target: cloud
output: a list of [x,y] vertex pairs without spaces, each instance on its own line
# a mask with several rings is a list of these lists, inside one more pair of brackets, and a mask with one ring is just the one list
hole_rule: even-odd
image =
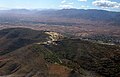
[[96,6],[98,6],[104,8],[120,8],[120,3],[111,1],[109,0],[97,0],[91,3]]
[[72,5],[68,4],[63,4],[59,6],[59,7],[63,9],[67,9],[74,8]]
[[75,3],[72,2],[67,4],[72,5]]
[[77,1],[85,2],[88,0],[79,0]]
[[90,6],[81,5],[80,7],[84,9],[88,8]]
[[62,0],[60,5],[58,6],[63,9],[67,9],[74,8],[73,5],[74,3],[73,2],[69,2],[66,0]]
[[61,2],[62,4],[66,3],[66,0],[62,0]]

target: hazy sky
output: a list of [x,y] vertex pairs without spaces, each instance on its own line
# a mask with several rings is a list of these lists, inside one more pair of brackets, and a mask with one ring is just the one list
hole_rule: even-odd
[[63,8],[67,9],[71,8],[86,9],[104,9],[109,10],[120,11],[120,0],[0,0],[0,9],[4,9],[19,8],[34,9],[59,9]]

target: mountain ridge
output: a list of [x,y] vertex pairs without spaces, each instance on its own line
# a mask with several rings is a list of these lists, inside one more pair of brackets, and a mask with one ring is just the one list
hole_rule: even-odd
[[[62,40],[53,40],[54,43],[48,43],[50,44],[42,43],[38,43],[43,41],[40,40],[32,43],[31,44],[23,45],[20,47],[13,50],[11,50],[11,52],[3,54],[0,57],[0,76],[4,76],[13,77],[31,76],[36,77],[42,76],[49,77],[59,77],[57,76],[64,77],[119,77],[119,72],[120,68],[117,68],[120,66],[119,61],[120,55],[119,57],[120,51],[119,53],[120,49],[119,45],[106,45],[92,42],[80,39],[74,38],[74,39],[67,37],[69,38],[62,38]],[[17,28],[10,28],[10,29],[6,29],[0,30],[0,36],[4,37],[3,36],[8,32],[6,31],[11,32],[11,30],[15,33],[20,32],[25,32],[23,33],[29,32],[33,32],[29,34],[33,40],[35,40],[34,36],[36,36],[40,32],[41,34],[38,36],[47,35],[43,33],[45,32],[41,33],[41,31],[37,31],[29,29]],[[21,37],[22,38],[26,36],[19,36],[19,34],[17,34],[17,37]],[[45,37],[49,37],[52,34],[48,35]],[[14,45],[18,45],[20,44],[14,43]],[[32,33],[36,35],[33,36]],[[0,54],[4,52],[3,50]],[[8,40],[12,42],[14,41]],[[20,43],[23,43],[21,42],[17,41]],[[8,46],[8,48],[12,48],[10,47]],[[17,30],[16,31],[16,32],[13,31]],[[51,37],[50,40],[52,40]],[[24,41],[25,43],[27,42],[25,41]],[[51,33],[54,34],[53,32]],[[42,37],[37,37],[40,38]],[[44,40],[47,41],[49,40]]]
[[[113,26],[117,25],[115,26],[119,26],[120,22],[119,24],[120,16],[120,12],[114,12],[103,10],[89,9],[91,10],[77,9],[70,9],[54,10],[35,10],[19,9],[13,9],[15,10],[11,10],[1,11],[0,16],[1,17],[0,20],[3,21],[2,24],[5,20],[5,22],[9,22],[13,20],[13,23],[18,22],[18,23],[29,22],[38,23],[43,22],[43,24],[46,23],[46,24],[50,22],[56,21],[57,24],[57,21],[55,20],[59,20],[58,24],[59,26],[59,22],[63,20],[60,19],[62,19],[65,21],[64,19],[67,18],[65,19],[70,19],[70,20],[67,21],[72,22],[78,24],[75,22],[79,20],[80,21],[84,20],[85,21],[88,23],[89,20],[92,24],[93,21],[93,23],[100,22],[104,24],[106,24],[106,23],[111,25]],[[72,19],[77,20],[75,21],[71,21],[71,19]],[[86,23],[84,22],[83,22],[84,24]],[[10,19],[7,18],[9,17]],[[55,25],[57,25],[56,23]],[[72,25],[74,25],[73,23]],[[53,24],[54,26],[54,23]]]

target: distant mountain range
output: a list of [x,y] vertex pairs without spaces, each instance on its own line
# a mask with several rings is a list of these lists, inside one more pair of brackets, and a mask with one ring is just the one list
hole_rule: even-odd
[[[11,21],[12,19],[17,21],[25,19],[25,20],[26,21],[31,21],[35,20],[42,19],[43,21],[48,18],[48,19],[52,18],[50,19],[56,18],[60,21],[61,19],[60,18],[74,19],[81,20],[87,20],[86,23],[89,19],[89,21],[95,21],[93,22],[97,21],[107,23],[111,23],[111,25],[115,25],[119,26],[120,24],[120,12],[116,12],[101,10],[92,9],[88,10],[78,9],[70,9],[54,10],[35,10],[19,9],[14,9],[10,10],[1,10],[0,13],[0,21],[5,19],[8,20],[4,17],[9,17]],[[27,19],[28,17],[28,20],[26,20]]]
[[114,12],[102,10],[97,10],[93,9],[89,10],[77,9],[63,9],[63,10],[49,11],[43,11],[39,13],[42,15],[52,16],[61,17],[72,18],[83,19],[87,19],[89,20],[100,21],[98,20],[103,21],[114,21],[118,22],[120,19],[120,12]]

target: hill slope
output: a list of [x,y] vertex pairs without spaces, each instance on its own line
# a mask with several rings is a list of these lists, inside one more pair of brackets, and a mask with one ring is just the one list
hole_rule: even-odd
[[51,35],[47,33],[44,31],[38,31],[30,29],[24,28],[9,28],[11,29],[6,29],[0,30],[0,53],[1,51],[0,55],[2,55],[15,50],[22,47],[33,43],[44,42],[55,39],[57,39],[55,40],[59,39],[59,33],[58,36],[55,37],[57,38],[51,38],[55,36],[50,37]]
[[[0,38],[3,39],[3,38],[6,40],[1,40],[0,45],[2,46],[2,42],[1,44],[2,41],[4,46],[5,43],[5,46],[9,49],[5,49],[9,52],[3,54],[3,51],[0,52],[1,56],[0,57],[0,76],[15,77],[38,77],[42,76],[49,77],[119,77],[120,73],[120,55],[120,47],[116,45],[107,45],[95,43],[78,39],[63,38],[60,40],[52,40],[54,39],[52,38],[57,39],[61,38],[61,35],[59,35],[53,32],[47,32],[47,33],[43,31],[37,31],[29,29],[17,28],[13,28],[11,29],[5,29],[0,31]],[[27,40],[32,39],[32,43],[31,41],[27,42],[26,40],[24,42],[18,41],[16,42],[18,43],[13,43],[15,39],[19,39],[17,38],[27,39]],[[19,45],[20,43],[20,47],[17,48],[17,47],[12,50],[11,47],[12,44],[12,47]],[[22,46],[21,44],[22,42]]]
[[53,45],[45,46],[59,56],[63,61],[63,64],[68,65],[70,67],[74,68],[76,70],[82,72],[80,71],[80,67],[81,67],[88,70],[97,72],[98,73],[105,76],[106,77],[119,77],[120,73],[120,67],[119,69],[120,65],[120,48],[119,46],[111,45],[107,45],[94,43],[87,41],[85,41],[77,39],[65,39],[67,40],[57,41],[57,45]]

